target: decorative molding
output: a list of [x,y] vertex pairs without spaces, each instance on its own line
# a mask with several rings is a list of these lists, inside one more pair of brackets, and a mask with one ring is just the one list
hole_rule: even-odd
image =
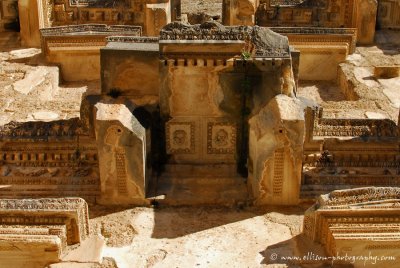
[[76,138],[76,136],[89,136],[89,130],[86,125],[81,122],[79,118],[73,118],[68,120],[61,120],[49,122],[39,122],[35,121],[31,122],[17,122],[13,121],[7,124],[0,127],[0,140],[9,140],[26,139],[46,141],[52,138]]
[[272,190],[273,196],[280,196],[282,195],[283,187],[284,169],[285,157],[285,153],[284,148],[280,148],[275,150],[274,155],[273,176],[272,186]]
[[394,121],[387,119],[341,119],[323,118],[323,108],[317,108],[311,113],[313,124],[311,132],[313,138],[320,137],[356,137],[370,140],[373,139],[384,139],[389,138],[397,140],[399,136],[399,129]]
[[236,151],[236,147],[237,127],[235,123],[225,122],[207,122],[207,154],[234,154]]
[[166,135],[167,153],[172,154],[195,154],[195,122],[168,122],[166,125]]
[[43,199],[0,199],[0,225],[13,225],[17,224],[24,225],[67,225],[67,243],[70,244],[78,243],[84,240],[89,234],[89,224],[87,203],[82,198],[47,198]]
[[[194,25],[189,25],[179,22],[174,22],[166,25],[160,32],[160,43],[167,43],[171,41],[186,42],[193,42],[197,41],[221,43],[228,41],[236,41],[245,42],[250,41],[254,47],[254,54],[256,58],[268,58],[273,57],[290,58],[290,50],[287,38],[276,33],[266,28],[262,28],[257,26],[224,26],[218,22],[210,21],[202,24]],[[268,39],[268,43],[266,43],[266,39]]]
[[43,37],[56,36],[67,36],[71,34],[98,35],[111,35],[109,34],[118,35],[124,34],[129,35],[140,36],[142,32],[141,26],[119,25],[94,24],[93,24],[81,24],[77,25],[73,25],[59,26],[47,28],[39,29]]
[[159,38],[157,37],[151,37],[133,36],[110,36],[106,38],[107,42],[112,42],[131,43],[157,43],[159,42]]
[[117,177],[117,190],[119,194],[126,195],[128,194],[127,187],[127,176],[125,158],[125,154],[124,150],[118,150],[115,154],[116,175]]

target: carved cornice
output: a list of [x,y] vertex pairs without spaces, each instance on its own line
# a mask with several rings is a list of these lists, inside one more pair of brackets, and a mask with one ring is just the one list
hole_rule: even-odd
[[0,127],[0,140],[15,140],[26,139],[40,141],[46,141],[53,138],[55,139],[62,138],[73,138],[77,136],[89,136],[89,130],[82,121],[78,118],[73,118],[68,120],[61,120],[49,122],[38,122],[34,121],[30,122],[17,122],[13,121],[7,124]]
[[308,34],[317,35],[325,35],[329,34],[342,35],[355,35],[357,31],[357,29],[353,28],[332,28],[312,27],[270,27],[268,28],[277,33],[284,34],[305,34],[310,35]]
[[347,119],[325,118],[322,117],[323,112],[323,108],[317,108],[312,112],[313,120],[312,133],[312,137],[356,137],[369,140],[374,139],[388,139],[398,140],[399,135],[399,131],[396,123],[388,119]]
[[159,42],[159,38],[157,37],[150,37],[132,36],[109,36],[111,37],[107,37],[106,40],[107,42],[111,42],[130,43],[157,43]]
[[386,202],[396,200],[400,202],[400,187],[363,187],[365,188],[360,188],[344,190],[338,190],[334,191],[329,194],[325,195],[321,195],[317,202],[319,208],[328,209],[332,206],[345,206],[342,208],[346,208],[350,205],[355,204],[368,203],[373,204],[384,201]]
[[190,25],[178,22],[174,22],[166,25],[160,32],[160,43],[169,43],[174,40],[177,43],[196,43],[199,41],[206,43],[223,43],[228,45],[230,41],[238,41],[251,43],[255,58],[271,57],[290,58],[290,50],[287,37],[278,34],[266,28],[255,26],[224,26],[217,22],[210,21],[202,24]]
[[64,36],[64,35],[68,36],[72,34],[79,35],[111,35],[109,34],[118,35],[129,35],[140,36],[142,32],[142,28],[140,26],[118,25],[93,24],[81,24],[79,25],[74,25],[60,26],[40,29],[42,37],[55,36]]

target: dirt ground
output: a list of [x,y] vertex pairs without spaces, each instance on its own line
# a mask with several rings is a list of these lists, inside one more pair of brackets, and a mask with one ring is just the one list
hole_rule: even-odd
[[276,262],[270,259],[273,253],[284,256],[296,254],[297,243],[295,237],[300,235],[304,211],[308,206],[302,207],[276,208],[246,208],[242,209],[234,208],[186,207],[145,208],[141,207],[131,209],[115,208],[90,207],[90,224],[93,232],[102,234],[107,239],[107,246],[104,252],[104,257],[113,258],[119,268],[142,267],[286,267],[285,263],[276,266]]

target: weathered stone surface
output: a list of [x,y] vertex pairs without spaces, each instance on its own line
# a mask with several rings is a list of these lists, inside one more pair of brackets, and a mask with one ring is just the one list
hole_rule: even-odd
[[2,216],[0,220],[1,224],[23,223],[25,225],[67,225],[67,243],[70,244],[78,243],[84,240],[89,235],[88,215],[87,204],[82,198],[63,198],[55,199],[48,198],[46,199],[0,199],[0,213]]
[[285,26],[333,28],[357,28],[357,41],[361,44],[370,44],[373,40],[375,32],[375,24],[377,13],[377,1],[373,0],[361,0],[353,1],[349,0],[339,1],[333,0],[313,1],[309,0],[303,1],[286,1],[264,0],[258,7],[256,14],[256,24],[262,26]]
[[80,243],[79,247],[71,250],[61,257],[61,262],[69,262],[90,263],[96,263],[101,264],[103,257],[103,251],[105,246],[105,242],[103,237],[99,235],[90,235],[87,239]]
[[20,268],[24,267],[41,268],[49,264],[57,262],[60,260],[61,250],[62,246],[61,241],[56,235],[15,235],[3,236],[0,236],[0,265],[4,267]]
[[377,24],[379,28],[385,29],[389,28],[390,29],[398,29],[400,26],[399,13],[400,15],[400,1],[396,0],[382,0],[378,1],[378,9]]
[[[214,45],[223,44],[226,46],[229,44],[232,48],[238,42],[251,42],[251,46],[247,48],[254,57],[261,58],[272,58],[276,57],[281,58],[289,58],[290,56],[288,40],[287,38],[274,32],[269,29],[265,28],[245,26],[226,26],[214,21],[210,21],[197,25],[188,25],[183,23],[175,22],[169,24],[164,27],[160,33],[160,44],[166,46],[170,43],[187,43],[181,41],[186,40],[194,45],[201,40],[204,42]],[[159,49],[164,52],[163,46]],[[236,51],[240,55],[241,51]],[[175,42],[168,41],[170,40],[175,40]]]
[[141,36],[141,28],[137,26],[109,26],[101,24],[84,24],[82,25],[74,25],[54,27],[41,29],[42,48],[48,62],[60,65],[62,76],[64,80],[69,81],[96,80],[100,79],[100,49],[106,45],[106,37],[112,35],[126,36],[124,35]]
[[158,38],[134,37],[109,37],[107,46],[101,50],[101,62],[102,94],[109,94],[113,90],[117,90],[122,96],[126,96],[132,99],[139,99],[145,96],[152,96],[157,97],[159,93],[159,53]]
[[301,180],[302,152],[302,147],[305,133],[304,114],[305,105],[300,100],[291,98],[284,95],[277,95],[257,114],[252,117],[249,121],[250,128],[249,143],[249,183],[251,187],[256,204],[277,204],[282,205],[297,204],[299,201],[299,192]]
[[126,104],[97,103],[95,107],[96,111],[95,126],[97,144],[99,152],[101,192],[98,202],[102,204],[146,204],[145,196],[146,186],[148,182],[148,173],[146,160],[150,147],[148,139],[149,134],[132,112]]
[[6,267],[23,267],[29,263],[29,267],[42,267],[60,260],[61,255],[67,244],[70,245],[83,242],[89,234],[88,210],[86,202],[82,199],[78,198],[67,198],[49,199],[0,199],[0,265]]
[[257,9],[259,1],[257,0],[224,0],[223,3],[222,16],[222,20],[224,25],[254,25],[255,21],[255,13]]
[[58,92],[58,87],[59,79],[58,68],[54,67],[41,66],[41,67],[34,69],[36,70],[29,71],[25,74],[24,78],[13,83],[13,89],[17,91],[22,94],[27,95],[31,94],[31,95],[37,91],[39,96],[38,97],[42,99],[49,100],[53,98]]
[[[303,230],[304,234],[310,239],[323,245],[330,256],[344,256],[347,254],[353,256],[385,256],[391,258],[378,262],[381,267],[393,267],[395,259],[399,257],[398,249],[400,246],[400,239],[398,229],[400,225],[399,210],[400,188],[390,187],[367,187],[348,190],[333,191],[329,194],[320,196],[316,204],[306,211],[304,219]],[[371,260],[356,259],[353,263],[355,267],[363,267],[367,262],[367,266],[373,265]],[[348,260],[347,263],[352,262]]]
[[6,1],[2,1],[0,11],[0,32],[8,31],[12,30],[16,30],[20,27],[17,25],[18,7],[18,1],[16,0],[4,0]]

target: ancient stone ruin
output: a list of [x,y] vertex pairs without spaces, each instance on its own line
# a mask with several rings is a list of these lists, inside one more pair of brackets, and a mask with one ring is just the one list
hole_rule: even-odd
[[[97,213],[97,206],[162,206],[221,206],[263,209],[267,206],[312,206],[304,215],[304,236],[316,245],[322,246],[326,258],[345,254],[360,255],[370,251],[380,256],[389,250],[395,258],[400,239],[398,211],[400,179],[400,32],[400,1],[357,0],[239,1],[225,0],[218,2],[221,16],[201,11],[196,19],[185,1],[103,0],[33,0],[1,2],[0,14],[0,77],[0,264],[21,267],[32,260],[32,267],[41,267],[69,261],[101,265],[104,240],[89,232],[88,207]],[[96,249],[86,259],[82,253],[92,246]],[[351,263],[357,268],[362,263]]]
[[[312,240],[322,244],[330,256],[345,256],[346,252],[356,256],[371,252],[375,256],[385,254],[393,256],[398,258],[399,238],[399,197],[400,189],[393,187],[367,187],[348,190],[338,190],[334,191],[329,194],[320,196],[315,205],[306,211],[304,219],[304,234]],[[359,260],[354,264],[361,267],[363,265],[363,261]],[[394,267],[390,265],[380,264],[384,267]]]

